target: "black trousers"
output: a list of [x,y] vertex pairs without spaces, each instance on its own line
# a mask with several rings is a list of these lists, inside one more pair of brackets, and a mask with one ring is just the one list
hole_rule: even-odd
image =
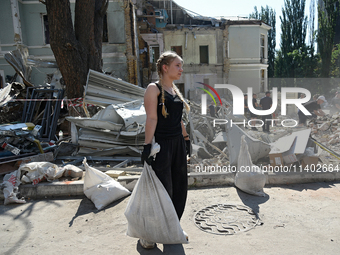
[[156,159],[151,165],[157,176],[167,191],[172,201],[177,214],[179,219],[180,220],[184,210],[187,197],[188,181],[187,174],[187,170],[186,149],[184,139],[182,135],[172,139],[167,139],[155,138],[156,142],[159,143],[161,149],[156,155]]
[[306,116],[303,112],[299,110],[298,113],[299,120],[299,124],[302,124],[306,125],[306,123],[307,119],[316,118],[317,118],[317,115],[313,113],[312,113],[311,117],[310,115],[308,116]]
[[[272,115],[264,115],[263,117],[262,115],[262,120],[264,123],[264,125],[262,127],[263,131],[268,131],[269,133],[270,124],[271,126],[271,120],[269,119],[272,119]],[[268,121],[265,120],[267,119]]]

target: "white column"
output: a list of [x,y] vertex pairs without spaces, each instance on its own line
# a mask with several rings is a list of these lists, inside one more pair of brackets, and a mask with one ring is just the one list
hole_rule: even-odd
[[17,44],[21,44],[22,42],[22,35],[20,18],[18,2],[18,0],[11,0],[12,17],[13,21],[14,35],[14,42]]

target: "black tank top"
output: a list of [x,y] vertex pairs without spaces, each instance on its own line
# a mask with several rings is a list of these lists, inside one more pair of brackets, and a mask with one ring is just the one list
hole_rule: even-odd
[[157,115],[158,121],[157,119],[157,124],[155,132],[155,139],[166,139],[173,138],[182,134],[181,121],[182,119],[183,103],[176,93],[175,97],[164,90],[164,96],[165,100],[164,103],[168,114],[166,119],[162,114],[162,99],[161,101],[162,90],[160,85],[156,83],[157,86],[161,92],[158,97]]

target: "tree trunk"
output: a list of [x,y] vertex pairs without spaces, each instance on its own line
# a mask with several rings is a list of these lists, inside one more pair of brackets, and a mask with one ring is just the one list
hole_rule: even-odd
[[86,83],[87,75],[90,68],[97,71],[102,71],[102,46],[103,18],[108,6],[108,0],[77,0],[75,8],[75,23],[73,27],[72,18],[69,0],[45,0],[50,33],[50,44],[60,70],[66,85],[66,94],[69,99],[83,96],[83,87]]

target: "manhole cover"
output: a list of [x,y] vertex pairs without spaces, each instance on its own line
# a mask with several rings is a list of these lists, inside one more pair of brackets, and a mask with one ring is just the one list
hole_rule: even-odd
[[214,234],[223,235],[230,235],[235,234],[239,232],[244,232],[249,230],[253,228],[257,225],[261,225],[262,224],[258,216],[254,213],[252,209],[246,206],[242,205],[216,204],[216,205],[209,206],[197,212],[194,217],[194,221],[196,226],[203,231]]

